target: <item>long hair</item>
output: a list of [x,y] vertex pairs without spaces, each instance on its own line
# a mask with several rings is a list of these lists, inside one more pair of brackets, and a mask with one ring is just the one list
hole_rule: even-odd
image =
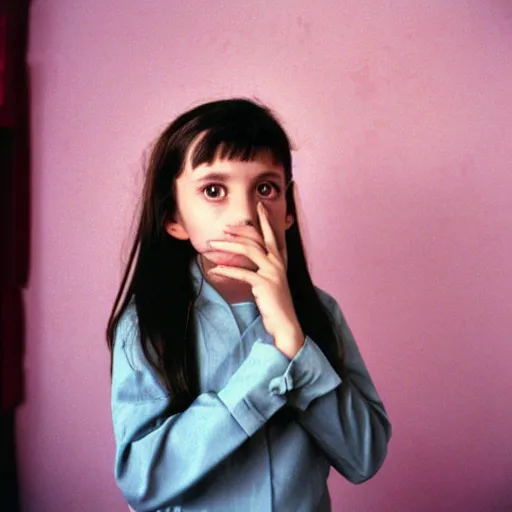
[[330,316],[319,297],[310,277],[301,237],[293,191],[290,140],[274,115],[267,107],[246,99],[228,99],[203,104],[181,115],[168,126],[155,143],[150,156],[142,198],[140,215],[133,244],[120,286],[111,311],[106,334],[111,357],[111,367],[116,328],[120,318],[132,300],[135,304],[143,353],[166,389],[173,397],[173,410],[184,410],[199,394],[194,325],[190,318],[195,297],[189,267],[195,251],[189,240],[182,241],[170,236],[165,229],[166,222],[176,214],[175,180],[183,170],[189,149],[194,141],[191,161],[193,168],[205,163],[211,164],[217,158],[245,161],[252,161],[262,152],[271,154],[276,164],[282,165],[288,186],[286,194],[287,213],[292,215],[295,223],[285,232],[288,256],[287,277],[297,316],[303,332],[315,340],[335,369],[341,374],[343,353]]

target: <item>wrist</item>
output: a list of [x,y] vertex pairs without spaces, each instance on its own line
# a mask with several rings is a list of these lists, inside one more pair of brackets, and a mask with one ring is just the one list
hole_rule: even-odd
[[291,325],[284,328],[277,333],[274,340],[276,347],[288,357],[292,359],[305,343],[305,336],[299,325]]

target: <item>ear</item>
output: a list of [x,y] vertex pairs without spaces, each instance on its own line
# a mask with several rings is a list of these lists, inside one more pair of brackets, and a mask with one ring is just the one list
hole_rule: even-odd
[[294,223],[294,217],[290,214],[289,214],[286,216],[285,227],[286,230],[290,228]]
[[186,240],[190,238],[185,228],[181,222],[167,221],[165,227],[167,233],[171,236],[177,239],[182,240]]

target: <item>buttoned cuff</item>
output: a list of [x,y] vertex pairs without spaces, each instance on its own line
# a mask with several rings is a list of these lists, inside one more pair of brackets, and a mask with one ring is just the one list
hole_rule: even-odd
[[305,343],[290,362],[284,374],[271,380],[269,389],[275,396],[286,396],[289,405],[304,411],[314,399],[321,397],[333,390],[341,384],[341,380],[317,344],[306,335]]
[[267,344],[258,340],[254,344],[248,357],[233,375],[226,386],[218,392],[218,396],[241,426],[249,437],[260,428],[282,407],[286,404],[286,397],[274,394],[270,389],[270,382],[278,376],[284,373],[289,363],[289,359],[273,345]]

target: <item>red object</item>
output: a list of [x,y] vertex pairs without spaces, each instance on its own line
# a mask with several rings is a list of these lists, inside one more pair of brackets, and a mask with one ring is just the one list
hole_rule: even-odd
[[13,409],[22,401],[23,394],[22,363],[24,337],[23,288],[27,286],[29,266],[29,193],[28,88],[26,60],[28,24],[28,0],[0,0],[0,413]]

